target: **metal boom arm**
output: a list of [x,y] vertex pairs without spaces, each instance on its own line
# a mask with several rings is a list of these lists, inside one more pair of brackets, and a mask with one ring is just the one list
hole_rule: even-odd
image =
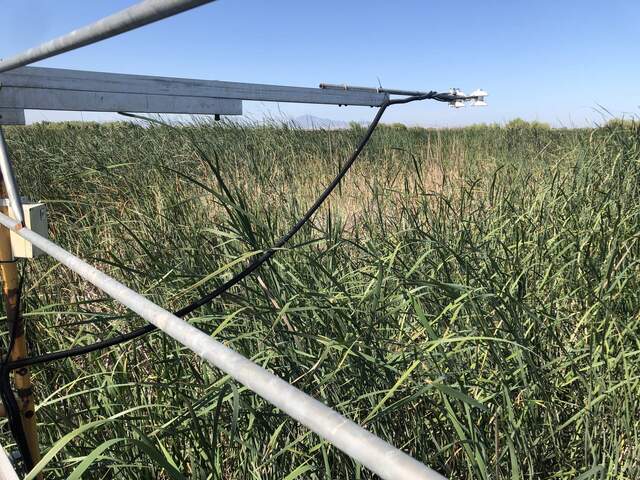
[[16,123],[24,118],[21,112],[26,109],[74,111],[92,111],[115,112],[207,114],[241,115],[243,100],[254,101],[367,106],[380,106],[388,97],[387,93],[336,90],[302,87],[165,77],[96,72],[36,67],[22,67],[10,72],[0,73],[0,111],[14,113],[5,120],[0,116],[0,123]]

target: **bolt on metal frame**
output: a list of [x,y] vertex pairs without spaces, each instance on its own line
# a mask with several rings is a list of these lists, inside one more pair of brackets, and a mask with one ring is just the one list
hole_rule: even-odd
[[[126,111],[157,113],[241,114],[243,100],[380,106],[393,94],[405,95],[406,91],[386,91],[353,87],[342,89],[329,84],[320,89],[130,75],[25,67],[31,63],[102,40],[213,1],[209,0],[147,0],[97,22],[0,62],[0,89],[0,125],[5,114],[15,123],[21,123],[23,109]],[[20,198],[3,137],[0,136],[0,170],[16,220],[0,212],[0,237],[13,231],[45,252],[191,350],[197,355],[223,371],[334,445],[370,470],[387,479],[443,479],[443,476],[231,349],[50,241],[27,228],[22,224]],[[15,479],[5,454],[0,450],[0,478]]]

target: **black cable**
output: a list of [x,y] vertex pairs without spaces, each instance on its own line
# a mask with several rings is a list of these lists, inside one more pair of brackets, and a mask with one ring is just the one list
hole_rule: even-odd
[[[23,461],[26,472],[30,471],[34,465],[30,450],[22,422],[20,409],[13,392],[10,380],[11,363],[9,361],[12,352],[17,338],[22,321],[20,310],[22,292],[23,288],[24,273],[20,278],[16,295],[17,297],[17,314],[10,325],[8,350],[0,366],[0,397],[5,407],[6,414],[10,430],[15,440]],[[6,309],[10,308],[7,304]]]
[[251,274],[266,262],[296,234],[308,221],[322,205],[348,172],[362,151],[369,141],[386,109],[391,105],[432,98],[437,92],[432,92],[418,97],[409,97],[405,99],[393,100],[387,100],[381,106],[355,150],[333,180],[299,221],[269,249],[229,280],[211,292],[176,312],[176,316],[182,317],[207,304]]
[[139,337],[157,330],[156,326],[149,324],[143,327],[121,335],[87,345],[31,357],[18,360],[8,363],[8,370],[14,370],[34,365],[87,354],[95,351],[111,347]]
[[[280,249],[302,228],[322,205],[345,176],[370,140],[384,113],[389,106],[430,99],[445,101],[440,99],[437,92],[432,91],[427,94],[391,100],[387,100],[381,105],[366,132],[351,155],[336,176],[298,222],[270,248],[230,279],[199,299],[173,313],[179,317],[184,317],[199,308],[209,303],[243,280],[269,260]],[[88,345],[29,358],[9,363],[9,369],[14,369],[80,355],[119,344],[157,330],[154,325],[149,324],[131,332]],[[133,114],[120,112],[122,115],[147,120],[166,125],[161,121]]]

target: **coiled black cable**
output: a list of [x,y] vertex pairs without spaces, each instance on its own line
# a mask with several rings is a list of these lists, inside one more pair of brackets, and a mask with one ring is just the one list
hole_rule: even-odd
[[[302,217],[270,248],[227,281],[199,299],[173,313],[179,317],[184,317],[199,308],[209,303],[243,280],[269,260],[280,249],[302,228],[322,205],[346,175],[369,141],[377,127],[384,113],[389,106],[430,99],[441,101],[449,101],[444,98],[440,98],[438,92],[433,91],[423,94],[399,99],[387,99],[379,108],[374,118],[354,151],[342,167],[336,176]],[[81,355],[109,347],[140,337],[156,330],[154,325],[149,324],[131,332],[88,345],[10,362],[8,366],[11,370],[28,366]],[[122,113],[126,116],[148,120],[148,118],[128,113]]]

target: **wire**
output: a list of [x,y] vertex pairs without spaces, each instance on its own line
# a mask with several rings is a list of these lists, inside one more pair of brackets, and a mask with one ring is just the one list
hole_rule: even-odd
[[[27,472],[33,468],[33,460],[22,422],[20,409],[17,402],[11,387],[10,376],[11,369],[9,360],[15,344],[22,321],[20,313],[20,309],[24,278],[24,273],[20,278],[17,293],[17,311],[15,317],[10,325],[8,350],[0,366],[0,397],[5,407],[9,428],[15,440],[25,466]],[[7,304],[6,309],[10,308]]]
[[8,363],[8,370],[14,370],[39,364],[82,355],[113,346],[135,339],[157,330],[157,327],[151,324],[150,324],[125,334],[119,335],[115,337],[97,342],[87,345],[45,354],[13,361]]
[[[400,99],[386,100],[379,108],[374,118],[354,151],[344,164],[336,176],[302,217],[271,247],[230,279],[212,291],[174,313],[177,317],[184,317],[199,308],[211,302],[250,275],[272,257],[305,225],[326,200],[346,175],[370,140],[384,113],[389,106],[431,99],[439,100],[437,92],[432,91],[422,95],[418,95]],[[9,369],[15,369],[85,354],[122,343],[143,336],[158,329],[152,325],[147,325],[131,332],[88,345],[46,354],[16,361],[9,363]],[[138,118],[166,125],[161,121],[129,113],[119,112],[123,115],[134,118]]]

